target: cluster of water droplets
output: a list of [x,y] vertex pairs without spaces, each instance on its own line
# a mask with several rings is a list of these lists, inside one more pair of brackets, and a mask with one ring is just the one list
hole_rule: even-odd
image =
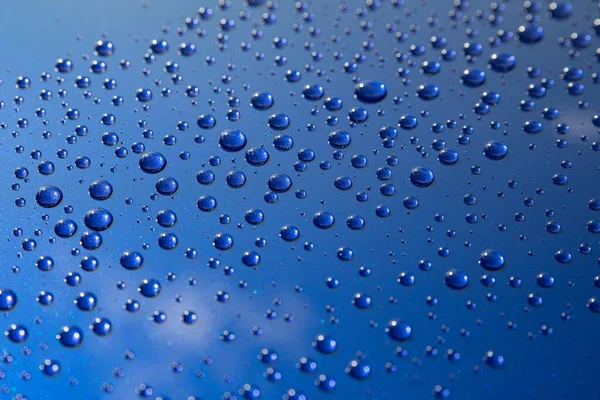
[[[0,309],[7,316],[6,341],[23,355],[6,350],[2,360],[9,365],[21,357],[36,357],[39,370],[20,374],[59,377],[69,370],[71,386],[91,373],[106,381],[97,390],[110,393],[123,386],[143,399],[178,393],[171,381],[127,380],[123,367],[92,362],[85,374],[77,374],[67,361],[35,349],[60,346],[80,351],[112,341],[112,331],[134,336],[128,347],[146,339],[143,333],[169,326],[166,342],[178,349],[159,360],[184,358],[194,335],[235,346],[240,339],[249,342],[257,357],[248,362],[266,367],[262,378],[245,381],[242,357],[236,347],[218,347],[218,358],[240,363],[215,386],[223,399],[305,399],[362,386],[367,378],[381,383],[367,389],[378,398],[399,398],[403,390],[391,383],[399,373],[420,380],[416,367],[443,356],[451,365],[433,378],[441,383],[417,388],[417,392],[449,398],[460,367],[480,372],[505,367],[502,337],[516,331],[528,339],[570,328],[559,324],[580,313],[585,320],[600,312],[600,276],[591,271],[600,264],[594,252],[600,227],[600,193],[595,182],[600,116],[590,112],[586,93],[598,91],[598,9],[576,3],[477,3],[458,0],[442,15],[402,0],[315,4],[249,0],[241,7],[227,1],[201,8],[177,27],[164,26],[159,37],[147,40],[145,54],[119,54],[119,43],[103,38],[93,45],[91,56],[59,58],[38,77],[16,77],[16,97],[2,101],[2,147],[6,154],[5,197],[14,196],[11,213],[22,219],[9,234],[3,276],[28,274],[32,279],[6,278],[0,293]],[[472,331],[485,329],[477,302],[493,310],[488,319],[504,319],[509,331],[469,341]],[[572,65],[558,68],[550,55],[539,56],[539,65],[527,65],[519,59],[544,48],[569,56]],[[211,375],[213,357],[196,353],[195,379]],[[544,314],[538,327],[530,315],[550,298],[566,310]],[[135,359],[135,350],[115,348],[123,363]],[[467,41],[446,38],[444,27],[465,33]],[[20,317],[19,308],[35,309],[35,323]],[[550,289],[556,286],[572,287],[581,280],[572,296]],[[167,362],[175,375],[184,372],[183,363]],[[579,29],[564,36],[550,37],[562,27]],[[569,25],[579,5],[586,16]],[[138,86],[135,90],[120,90],[123,81]],[[560,234],[565,240],[558,248],[551,236]],[[461,357],[473,345],[478,356]],[[279,14],[294,22],[282,27]],[[505,369],[525,361],[509,359]],[[206,282],[201,295],[189,293]],[[53,333],[40,327],[57,324]],[[516,320],[529,326],[522,333]],[[63,305],[60,313],[45,312]]]

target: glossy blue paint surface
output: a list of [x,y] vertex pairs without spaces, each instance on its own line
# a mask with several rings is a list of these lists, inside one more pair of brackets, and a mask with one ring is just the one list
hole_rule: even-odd
[[324,2],[129,2],[25,2],[1,5],[0,139],[2,263],[0,270],[1,347],[0,397],[38,399],[350,399],[452,398],[457,399],[592,399],[600,396],[595,380],[600,304],[598,237],[600,231],[598,50],[599,10],[595,2],[418,2],[413,0]]

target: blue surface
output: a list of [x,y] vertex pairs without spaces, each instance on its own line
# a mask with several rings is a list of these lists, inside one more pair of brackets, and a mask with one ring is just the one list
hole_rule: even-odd
[[[595,340],[600,326],[598,233],[600,229],[599,145],[598,42],[600,10],[596,2],[540,3],[418,2],[413,0],[276,3],[259,1],[200,4],[179,0],[164,2],[24,2],[0,4],[1,99],[0,166],[4,177],[0,199],[3,262],[0,271],[0,308],[4,306],[0,397],[36,399],[300,399],[353,398],[388,399],[448,397],[458,399],[600,399],[594,368],[600,353]],[[104,56],[93,53],[98,40],[114,44],[114,55]],[[69,223],[55,231],[56,222],[67,217],[78,226],[69,238]],[[72,72],[56,70],[58,58],[72,60]],[[93,60],[107,64],[103,74],[90,71]],[[53,293],[53,303],[45,306],[39,292]],[[315,361],[316,370],[301,365],[302,357]],[[43,100],[40,91],[51,90],[52,100]],[[11,290],[18,299],[11,309]]]

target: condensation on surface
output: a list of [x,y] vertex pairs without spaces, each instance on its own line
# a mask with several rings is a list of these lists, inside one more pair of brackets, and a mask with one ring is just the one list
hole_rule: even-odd
[[11,399],[348,399],[452,398],[459,399],[598,398],[593,362],[600,356],[594,341],[600,312],[598,155],[600,150],[599,61],[600,10],[594,2],[432,2],[407,0],[327,2],[220,1],[209,4],[124,2],[39,4],[30,0],[2,5],[0,110],[2,266],[0,270],[0,309],[3,313],[0,397]]

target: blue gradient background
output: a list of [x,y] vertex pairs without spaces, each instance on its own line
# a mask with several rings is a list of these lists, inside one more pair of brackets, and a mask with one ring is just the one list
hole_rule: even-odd
[[[29,327],[31,355],[21,355],[22,347],[3,338],[1,348],[15,357],[11,364],[0,364],[7,399],[23,393],[28,399],[135,399],[139,384],[152,385],[156,397],[218,399],[226,392],[236,393],[246,382],[260,386],[263,399],[279,399],[289,387],[303,390],[309,398],[429,399],[435,384],[449,389],[453,399],[599,399],[594,366],[600,354],[596,341],[600,317],[585,308],[586,301],[598,291],[591,282],[598,269],[598,239],[584,228],[587,220],[597,218],[586,202],[599,194],[598,156],[589,145],[599,137],[590,120],[599,109],[600,96],[588,76],[599,68],[593,57],[598,38],[574,60],[556,39],[589,30],[599,11],[594,1],[573,2],[577,25],[539,15],[547,37],[534,47],[514,41],[492,50],[486,40],[500,28],[514,31],[526,21],[520,2],[507,2],[501,27],[473,20],[485,52],[474,65],[485,69],[489,53],[502,50],[516,55],[518,67],[506,76],[489,71],[486,85],[470,89],[459,83],[460,72],[469,66],[461,54],[432,78],[417,72],[422,61],[439,59],[439,51],[430,48],[415,60],[408,87],[398,78],[394,48],[405,54],[411,44],[427,45],[432,35],[443,35],[457,52],[467,40],[463,23],[456,30],[448,26],[449,2],[408,2],[396,10],[387,2],[364,18],[372,23],[373,41],[385,61],[381,68],[372,52],[354,75],[341,69],[368,39],[353,11],[365,3],[351,0],[337,27],[331,26],[339,4],[312,1],[310,8],[317,20],[305,24],[290,2],[280,2],[275,25],[262,27],[263,40],[251,41],[252,20],[259,20],[264,8],[250,8],[250,21],[239,21],[240,3],[223,12],[214,5],[177,0],[147,3],[110,0],[97,2],[24,1],[0,5],[1,100],[7,102],[0,119],[8,127],[0,132],[0,167],[4,174],[0,204],[3,238],[0,286],[13,289],[20,298],[16,309],[0,318],[5,326],[19,321]],[[138,154],[116,159],[113,147],[102,146],[101,133],[109,129],[118,133],[125,147],[144,141],[147,151],[161,151],[170,161],[163,174],[175,177],[181,186],[174,197],[151,200],[156,177],[138,170]],[[339,127],[352,133],[352,144],[341,161],[332,160],[324,107],[301,98],[302,86],[322,83],[327,95],[344,98]],[[109,209],[116,218],[99,250],[73,255],[87,209],[100,206]],[[240,153],[231,155],[218,149],[218,132],[232,126],[247,133],[249,147],[264,144],[272,156],[265,167],[251,168]],[[69,56],[77,67],[64,78],[69,107],[80,109],[83,118],[63,124],[57,83],[39,81],[41,71],[53,72],[54,61]],[[557,84],[530,114],[517,110],[529,83],[526,67],[537,66]],[[382,147],[377,131],[406,113],[417,116],[422,109],[430,112],[415,131],[401,131],[392,150]],[[379,105],[363,105],[353,98],[353,76],[386,82],[389,96]],[[507,261],[492,289],[480,285],[479,253],[489,247],[501,250]],[[287,112],[293,124],[286,132],[294,137],[295,147],[287,153],[272,148],[273,133],[265,122],[272,112]],[[409,141],[415,135],[426,148],[437,137],[459,152],[460,161],[453,167],[440,165],[432,148],[425,159]],[[106,73],[98,76],[87,71],[95,43],[103,34],[117,46]],[[316,358],[319,371],[337,380],[337,392],[326,395],[313,384],[318,375],[302,374],[294,365],[303,356]],[[281,195],[278,204],[268,205],[262,199],[269,175],[284,171],[294,179],[293,191]],[[64,205],[72,205],[80,230],[72,239],[48,242]],[[584,68],[586,92],[578,98],[565,94],[559,71],[572,64]],[[175,30],[201,6],[213,8],[213,19],[199,23],[208,33],[203,39],[190,32],[179,38]],[[392,168],[396,195],[388,198],[379,195],[376,171],[390,154],[398,156],[399,164]],[[35,204],[35,192],[44,183],[60,186],[65,196],[60,208],[45,210]],[[84,344],[77,349],[64,349],[54,337],[64,324],[76,324],[86,329]],[[414,334],[409,343],[392,343],[383,330],[392,317],[410,321]],[[241,265],[240,257],[260,235],[269,241],[257,271]],[[270,383],[263,375],[267,367],[256,358],[262,348],[276,349],[282,382]],[[499,91],[503,101],[480,121],[471,110],[485,89]],[[408,171],[417,164],[433,168],[437,181],[429,188],[417,188],[408,181]],[[374,372],[367,381],[353,380],[343,369],[361,351]],[[222,160],[214,185],[201,187],[194,174],[216,153]],[[86,194],[90,181],[104,177],[115,187],[113,197],[99,204]],[[444,284],[444,273],[453,267],[466,271],[472,280],[466,291],[453,291]],[[238,27],[229,34],[228,51],[217,52],[215,40],[219,18],[234,18]],[[335,355],[320,355],[310,344],[318,333],[330,333],[339,343]],[[483,145],[490,140],[505,141],[510,153],[501,163],[484,158]],[[172,49],[150,66],[142,58],[154,38],[168,40]],[[145,267],[129,272],[118,264],[124,250],[144,251]],[[164,289],[157,299],[145,299],[135,290],[144,278],[159,278]],[[275,107],[263,112],[252,109],[248,101],[255,91],[269,91],[275,98]],[[99,106],[84,98],[72,82],[80,74],[92,77],[92,93],[103,100]],[[53,176],[41,176],[29,154],[36,148],[57,165]],[[427,103],[413,96],[419,83],[433,82],[441,88],[441,98]],[[80,290],[97,294],[99,307],[87,314],[72,304]],[[109,337],[98,337],[86,328],[99,315],[110,318],[115,329]],[[336,215],[336,226],[323,232],[312,225],[312,215],[323,208]],[[133,96],[139,87],[152,87],[161,78],[148,112],[143,112]],[[307,62],[326,72],[321,76],[306,71],[298,84],[283,81],[286,68],[302,69]],[[308,146],[318,154],[303,174],[293,171],[297,151]],[[227,122],[227,87],[242,100],[240,122]],[[180,220],[174,228],[164,230],[155,221],[156,212],[167,207],[176,211]],[[240,168],[249,179],[243,189],[229,189],[223,180],[228,171]],[[211,244],[217,232],[228,232],[235,237],[234,249],[220,254]],[[359,105],[370,111],[367,124],[349,128],[346,112]],[[185,83],[176,87],[162,68],[166,60],[178,60]],[[215,213],[199,213],[195,202],[200,194],[212,194],[220,202]],[[45,358],[59,359],[63,371],[51,380],[37,369]],[[179,246],[173,251],[160,250],[156,241],[163,230],[178,234]],[[282,225],[293,224],[300,229],[301,239],[291,245],[277,237]],[[258,227],[243,224],[246,209],[263,208],[267,221]],[[554,210],[563,230],[558,236],[545,232],[545,209]],[[481,361],[487,349],[504,355],[506,366],[493,370]],[[373,297],[374,307],[360,311],[350,303],[355,292],[366,292]],[[384,26],[388,22],[407,32],[411,23],[421,26],[402,44]],[[218,120],[215,130],[200,132],[195,119],[203,113],[212,113]],[[568,148],[557,149],[554,124],[569,124]],[[23,252],[20,243],[38,228],[44,231],[34,252]],[[25,165],[30,171],[30,180],[13,193],[14,169]],[[101,268],[89,274],[77,267],[84,254],[98,257]],[[88,125],[90,133],[71,146],[64,141],[78,123]],[[357,213],[366,219],[366,229],[353,232],[345,226],[346,216]],[[552,289],[539,289],[534,280],[539,272],[550,272],[557,281]],[[35,269],[36,258],[51,254],[57,266],[48,274]],[[521,130],[525,120],[543,120],[545,130],[535,137]],[[195,42],[199,52],[184,60],[175,51],[182,41]],[[450,119],[458,119],[458,128],[434,135],[429,126]],[[52,290],[56,299],[52,307],[42,307],[34,300],[40,290]],[[455,143],[462,124],[476,129],[467,147]],[[333,187],[335,177],[350,175],[354,187],[345,193]],[[401,271],[413,272],[417,281],[414,287],[403,287],[395,281]],[[69,270],[83,274],[81,287],[69,287],[62,282]],[[93,159],[89,170],[66,169],[81,154]],[[349,165],[354,153],[366,154],[370,164],[360,171]],[[525,312],[530,291],[542,294],[544,305]],[[342,245],[354,249],[352,262],[338,261],[335,250]],[[539,114],[546,106],[560,109],[559,120],[545,122]],[[563,248],[574,254],[570,265],[557,264],[553,254]],[[141,301],[141,311],[131,315],[121,308],[128,297]],[[179,318],[186,308],[198,313],[198,323],[186,327]],[[187,84],[197,85],[202,93],[196,106],[184,94]],[[13,85],[18,75],[31,77],[33,86],[24,92]],[[157,308],[167,313],[168,321],[160,326],[148,319]],[[420,207],[407,213],[401,199],[414,194]],[[393,215],[381,220],[373,212],[378,204],[389,205]],[[568,186],[554,186],[551,177],[559,171],[569,176]],[[136,122],[144,119],[156,138],[145,140]],[[100,117],[108,111],[118,118],[111,129],[100,124]],[[45,87],[56,93],[52,102],[42,102],[36,95]],[[290,43],[284,50],[271,47],[274,36],[285,36]],[[236,333],[236,341],[226,344],[218,338],[224,328]],[[510,275],[521,276],[524,287],[515,290],[506,284]],[[116,91],[105,91],[100,84],[109,76],[119,83]],[[436,12],[444,31],[425,23],[432,10]],[[50,124],[45,128],[33,111],[44,106]],[[334,305],[339,324],[329,324],[325,305]],[[232,295],[228,304],[217,303],[213,298],[220,289]],[[341,280],[340,288],[331,291],[324,284],[329,275]],[[489,10],[489,4],[473,2],[464,14],[474,15],[476,9]],[[177,146],[167,147],[161,141],[165,134],[177,134]],[[460,361],[449,362],[443,354],[450,348],[460,352]],[[219,257],[222,267],[218,271],[206,267],[208,257]],[[433,271],[421,272],[417,266],[420,259],[432,260]],[[468,192],[478,196],[476,206],[464,206],[462,199]],[[370,200],[360,204],[353,196],[363,189],[370,192]],[[112,106],[109,99],[117,93],[126,99],[123,107]],[[470,226],[463,220],[467,212],[477,213],[480,221]],[[579,243],[591,243],[592,255],[578,254]],[[510,123],[496,132],[488,128],[491,120]],[[288,57],[286,67],[272,65],[276,54]],[[361,264],[373,269],[370,278],[358,276]],[[171,86],[174,96],[161,98],[159,87]],[[19,116],[30,120],[27,130],[15,127]],[[393,354],[399,344],[410,352],[404,359]],[[23,95],[25,103],[15,112],[12,98]],[[439,247],[448,247],[452,254],[445,259],[436,255]],[[185,258],[186,247],[198,250],[195,261]],[[132,61],[127,72],[117,66],[122,57]],[[423,354],[428,344],[438,349],[436,358]],[[178,133],[177,121],[188,121],[190,130]],[[249,53],[238,49],[242,40],[253,42]],[[317,38],[308,36],[310,24],[322,30]],[[311,51],[324,52],[323,61],[311,61]],[[170,371],[173,361],[185,366],[181,374]],[[304,188],[308,197],[299,201],[292,192]],[[66,160],[55,156],[59,147],[69,150]],[[334,164],[323,172],[317,163],[326,159]],[[217,219],[224,212],[233,220],[224,226]],[[436,307],[426,305],[427,295],[440,299]],[[551,336],[540,334],[542,324],[554,328]],[[110,395],[101,391],[104,381],[115,387]],[[236,269],[232,277],[223,275],[224,264]],[[394,374],[384,370],[386,361],[398,366]],[[333,61],[333,50],[345,53],[343,61]],[[562,170],[561,160],[572,160],[572,170]],[[22,209],[13,204],[18,196],[28,201]],[[313,252],[303,250],[305,240],[316,244]],[[480,176],[469,173],[472,165],[483,167]],[[204,56],[215,56],[216,65],[206,66]],[[513,220],[516,212],[526,213],[524,223]],[[22,239],[11,235],[16,226],[24,230]],[[278,312],[274,320],[265,318],[267,308]],[[259,338],[252,335],[253,325],[265,331]],[[204,134],[206,143],[195,144],[194,135]],[[122,379],[111,374],[116,367],[125,370]],[[41,131],[51,130],[52,140],[42,140]],[[293,23],[304,23],[303,32],[294,33]],[[176,282],[167,282],[166,272],[177,273]],[[333,33],[341,36],[335,47],[328,39]],[[522,203],[529,195],[536,201],[532,208]],[[123,359],[126,349],[135,352],[134,360]],[[178,159],[183,150],[191,152],[191,160]],[[496,303],[486,301],[488,291],[498,296]],[[255,51],[265,53],[263,62],[253,59]],[[466,300],[477,302],[476,310],[467,310]],[[233,77],[230,84],[220,83],[224,73]],[[589,109],[579,109],[578,100],[590,102]],[[440,224],[433,219],[438,212],[447,218]],[[125,290],[116,289],[118,280],[128,283]],[[303,48],[305,40],[315,44],[309,52]],[[140,73],[145,66],[153,71],[147,78]],[[29,381],[20,377],[22,370],[32,373]],[[510,179],[519,181],[516,189],[507,187]],[[214,361],[209,366],[201,360],[207,354]],[[406,95],[402,103],[394,104],[393,97]],[[456,238],[446,236],[447,229],[457,230]],[[293,323],[283,320],[286,313],[294,314]],[[237,287],[240,279],[249,282],[246,289]],[[561,311],[571,314],[571,320],[561,320]],[[235,71],[226,71],[226,63],[235,63]],[[169,33],[160,32],[162,24],[172,27]],[[316,124],[316,131],[306,131],[306,124]],[[345,26],[353,29],[352,35],[343,36]],[[460,335],[463,328],[472,332],[469,338]],[[509,330],[508,321],[517,322],[517,329]],[[13,150],[24,145],[23,155]]]

